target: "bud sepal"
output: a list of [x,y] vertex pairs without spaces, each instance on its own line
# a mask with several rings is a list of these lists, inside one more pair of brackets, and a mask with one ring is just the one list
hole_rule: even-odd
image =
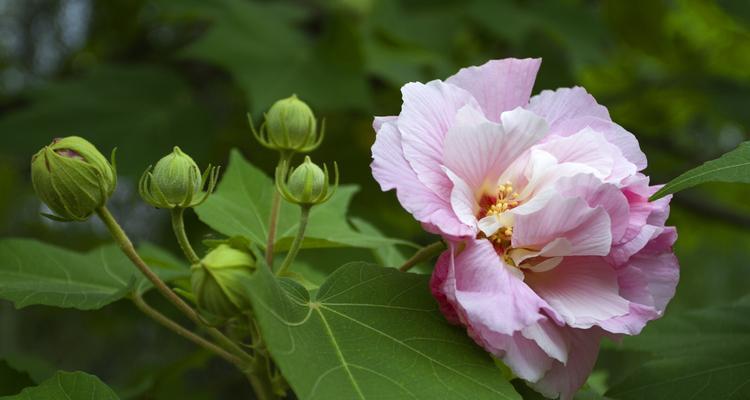
[[265,121],[261,124],[259,131],[255,129],[251,114],[247,114],[249,124],[254,136],[264,147],[281,152],[287,157],[294,153],[308,153],[316,149],[323,141],[325,134],[325,119],[321,123],[321,130],[317,132],[317,121],[310,107],[296,96],[293,95],[287,98],[279,100],[264,114]]
[[159,160],[155,166],[149,166],[142,176],[139,182],[139,191],[142,198],[148,203],[155,207],[168,209],[196,207],[204,202],[216,187],[220,168],[209,165],[202,174],[192,158],[175,145],[173,152]]
[[297,204],[301,206],[308,207],[323,203],[329,200],[337,190],[339,179],[339,174],[337,165],[334,161],[334,184],[330,186],[329,173],[326,164],[322,169],[311,161],[310,157],[306,156],[304,162],[295,168],[289,168],[287,161],[282,161],[275,171],[275,183],[278,191],[284,199],[291,203]]

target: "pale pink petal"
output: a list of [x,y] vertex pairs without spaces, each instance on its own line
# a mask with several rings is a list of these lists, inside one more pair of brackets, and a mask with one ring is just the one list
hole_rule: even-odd
[[447,201],[452,184],[442,170],[445,135],[454,123],[457,111],[468,104],[479,110],[479,106],[469,93],[461,88],[438,81],[432,81],[426,84],[416,83],[409,83],[402,88],[403,106],[397,122],[401,137],[404,156],[422,183],[441,198]]
[[628,268],[637,269],[643,274],[653,301],[652,306],[661,314],[670,300],[674,295],[679,276],[679,263],[672,250],[672,245],[678,236],[674,227],[667,227],[661,234],[646,245],[642,251],[630,258],[628,262]]
[[572,400],[576,392],[585,382],[594,367],[599,351],[599,344],[603,333],[596,328],[586,330],[566,328],[560,328],[569,344],[569,358],[567,363],[554,362],[551,368],[541,380],[528,383],[531,387],[550,398],[555,398],[559,396],[560,400]]
[[594,255],[605,255],[609,253],[612,240],[611,224],[609,216],[604,208],[600,206],[593,208],[588,205],[585,200],[577,197],[569,198],[558,198],[552,197],[545,206],[528,214],[515,213],[515,221],[512,240],[513,247],[540,250],[557,239],[565,239],[568,245],[564,254],[549,248],[545,256]]
[[397,189],[397,196],[403,207],[419,221],[436,226],[442,231],[458,236],[472,234],[470,230],[456,218],[450,207],[449,200],[440,198],[433,192],[424,186],[406,161],[402,152],[400,133],[392,123],[384,123],[376,136],[376,141],[372,148],[373,161],[371,165],[373,175],[384,191],[393,189]]
[[616,271],[600,257],[566,257],[557,267],[549,271],[540,273],[527,272],[525,282],[557,312],[565,321],[567,325],[576,328],[588,328],[615,317],[625,315],[629,309],[629,302],[619,295],[619,289]]
[[561,333],[559,327],[550,319],[544,319],[533,325],[528,326],[522,330],[523,337],[532,340],[551,357],[563,364],[567,362],[568,356],[568,344],[565,337]]
[[453,184],[450,199],[452,208],[458,219],[463,223],[474,230],[476,230],[477,222],[476,216],[479,210],[479,206],[474,190],[462,179],[455,174],[449,169],[445,167],[445,172]]
[[467,183],[477,197],[483,192],[495,190],[499,176],[517,158],[546,134],[547,128],[545,121],[530,112],[520,108],[502,114],[502,124],[488,121],[474,109],[467,107],[459,111],[454,125],[448,132],[445,139],[444,164]]
[[[439,256],[432,274],[430,282],[430,289],[439,306],[442,313],[450,323],[459,324],[460,320],[458,315],[454,307],[448,299],[443,289],[449,272],[452,255],[452,250],[448,249]],[[456,284],[450,284],[449,287],[454,287]]]
[[585,128],[579,132],[569,136],[555,138],[537,146],[535,148],[546,151],[556,157],[559,163],[572,163],[583,164],[593,168],[597,171],[596,176],[608,182],[618,183],[637,172],[637,167],[626,159],[618,147],[610,143],[599,133],[589,128]]
[[488,240],[468,240],[464,249],[455,256],[444,284],[443,291],[462,317],[463,323],[470,327],[480,336],[486,338],[492,333],[510,335],[544,318],[539,312],[543,309],[553,310],[509,269],[514,268],[504,264]]
[[501,113],[527,104],[530,96],[539,67],[542,59],[503,59],[501,60],[492,60],[480,66],[475,66],[461,69],[458,73],[447,79],[448,83],[461,87],[471,93],[481,106],[485,114],[491,121],[499,122]]
[[629,224],[629,204],[626,197],[615,185],[604,183],[592,174],[581,174],[573,176],[561,178],[556,184],[556,190],[562,195],[566,197],[578,197],[584,199],[590,208],[600,206],[606,210],[609,216],[611,225],[613,242],[617,242],[624,236]]
[[398,118],[397,116],[375,116],[373,122],[373,129],[377,132],[379,131],[383,124],[395,122]]
[[568,136],[576,133],[585,128],[589,127],[602,134],[608,141],[616,146],[621,150],[623,155],[641,170],[646,167],[646,156],[640,149],[637,139],[630,133],[612,121],[606,108],[598,104],[595,99],[582,88],[575,87],[573,88],[562,88],[554,91],[546,90],[531,98],[528,109],[544,117],[550,125],[550,134],[557,136]]
[[496,334],[492,335],[489,341],[500,347],[492,353],[505,363],[513,372],[517,376],[528,381],[537,381],[542,378],[553,365],[556,361],[546,353],[534,340],[524,337],[519,331],[512,335],[500,335]]

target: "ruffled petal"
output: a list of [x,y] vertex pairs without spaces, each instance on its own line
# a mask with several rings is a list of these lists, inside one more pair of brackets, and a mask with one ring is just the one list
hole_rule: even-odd
[[459,111],[454,125],[448,132],[445,139],[444,165],[465,181],[478,197],[483,192],[494,192],[499,177],[513,161],[547,134],[547,126],[545,121],[527,110],[517,108],[502,114],[502,124],[491,122],[486,119],[474,109],[466,107]]
[[566,257],[557,267],[548,271],[539,273],[527,272],[525,282],[557,312],[564,320],[567,325],[574,328],[589,328],[604,321],[627,314],[629,310],[629,302],[620,296],[616,272],[602,257]]
[[458,110],[469,104],[479,110],[479,106],[468,92],[458,87],[438,81],[432,81],[426,84],[416,83],[409,83],[402,88],[403,106],[397,121],[397,125],[400,132],[404,157],[411,166],[420,181],[442,199],[448,200],[451,186],[449,179],[442,170],[443,160],[444,141],[447,131],[453,126]]
[[382,125],[376,136],[376,140],[372,148],[373,161],[371,167],[373,175],[380,185],[383,191],[396,189],[400,204],[419,221],[438,227],[442,231],[458,236],[472,233],[469,229],[457,219],[450,206],[449,199],[442,199],[422,184],[404,157],[402,150],[400,133],[394,124],[387,122]]
[[546,90],[531,98],[527,108],[544,117],[550,125],[550,134],[557,136],[568,136],[574,134],[587,127],[591,128],[599,132],[611,143],[618,147],[624,156],[640,170],[644,169],[647,163],[645,154],[642,152],[635,136],[612,121],[606,108],[598,104],[594,98],[580,87],[562,88],[554,91]]
[[492,121],[499,122],[501,113],[527,104],[529,100],[536,76],[541,63],[541,59],[504,59],[489,61],[483,65],[464,68],[445,81],[469,91],[479,103],[485,115]]
[[569,344],[569,358],[567,363],[554,362],[552,366],[542,379],[535,382],[529,382],[529,386],[550,398],[555,398],[559,396],[560,400],[571,400],[580,387],[584,384],[592,370],[598,356],[600,340],[603,335],[600,329],[594,328],[586,330],[567,328],[559,328]]

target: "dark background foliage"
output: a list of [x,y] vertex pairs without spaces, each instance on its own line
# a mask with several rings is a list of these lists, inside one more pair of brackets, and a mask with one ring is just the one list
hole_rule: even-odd
[[[142,204],[133,186],[144,169],[178,144],[200,163],[226,163],[231,148],[238,148],[255,164],[271,172],[276,156],[264,151],[251,137],[245,114],[249,111],[258,122],[274,100],[297,93],[327,122],[327,142],[312,155],[318,161],[339,161],[343,182],[362,186],[352,205],[353,214],[369,220],[391,236],[428,244],[432,239],[398,206],[393,193],[381,193],[369,172],[372,116],[398,113],[400,105],[399,87],[406,82],[446,78],[460,67],[506,57],[543,57],[543,63],[534,91],[562,86],[584,85],[611,112],[613,119],[636,134],[650,161],[647,171],[658,184],[747,140],[750,113],[750,4],[743,0],[604,1],[388,0],[249,1],[243,0],[5,0],[0,7],[0,236],[33,237],[81,251],[109,240],[99,223],[55,224],[40,217],[41,206],[31,190],[28,165],[31,154],[55,137],[77,134],[91,139],[103,152],[117,146],[121,183],[112,205],[136,240],[153,242],[176,251],[165,215]],[[252,398],[241,375],[140,316],[130,304],[119,303],[92,314],[33,307],[19,311],[0,301],[0,356],[40,373],[55,368],[92,371],[116,389],[122,398],[175,399]],[[750,273],[750,205],[747,186],[716,184],[683,192],[673,202],[672,224],[679,227],[678,251],[683,276],[669,313],[729,302],[746,294]],[[599,364],[600,376],[612,375],[638,361],[637,355],[606,349]],[[188,226],[196,240],[210,233],[192,216]],[[19,388],[0,385],[9,395]]]

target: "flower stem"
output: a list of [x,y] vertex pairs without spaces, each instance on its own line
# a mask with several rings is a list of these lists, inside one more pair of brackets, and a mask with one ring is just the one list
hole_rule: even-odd
[[301,206],[301,212],[298,227],[298,231],[289,251],[280,268],[277,272],[278,276],[285,274],[296,257],[302,244],[309,217],[311,206],[303,206]]
[[185,208],[178,207],[171,210],[172,227],[180,247],[188,260],[193,265],[199,263],[201,260],[191,245],[186,233],[184,222],[184,214]]
[[256,361],[250,370],[245,373],[255,393],[258,400],[272,400],[278,398],[274,390],[273,384],[271,381],[268,369],[268,363],[265,357],[256,356]]
[[419,250],[399,268],[400,271],[405,272],[409,270],[418,264],[425,261],[429,260],[440,253],[445,249],[445,244],[441,241],[437,241],[433,243],[424,247]]
[[136,294],[132,296],[132,300],[138,309],[151,318],[163,326],[180,336],[216,354],[231,363],[241,368],[244,361],[211,342],[183,327],[168,317],[164,315],[147,304],[140,294]]
[[277,226],[279,209],[280,209],[281,199],[280,193],[274,187],[274,192],[273,196],[272,205],[269,222],[268,238],[266,248],[265,258],[267,263],[269,267],[273,268],[273,261],[276,230]]
[[[106,207],[97,208],[97,213],[109,230],[114,239],[118,244],[123,252],[140,271],[153,285],[156,290],[194,323],[199,326],[203,324],[197,312],[168,287],[148,266],[138,254],[129,238]],[[246,363],[251,363],[255,360],[234,342],[217,329],[208,327],[207,332],[218,341],[221,346],[242,359]]]
[[[268,231],[268,235],[266,247],[265,257],[267,265],[273,270],[273,258],[276,236],[276,232],[278,221],[278,216],[281,204],[281,197],[279,192],[275,187],[272,202],[272,206],[269,218]],[[293,153],[287,152],[281,152],[280,154],[279,165],[290,162],[293,155]]]

